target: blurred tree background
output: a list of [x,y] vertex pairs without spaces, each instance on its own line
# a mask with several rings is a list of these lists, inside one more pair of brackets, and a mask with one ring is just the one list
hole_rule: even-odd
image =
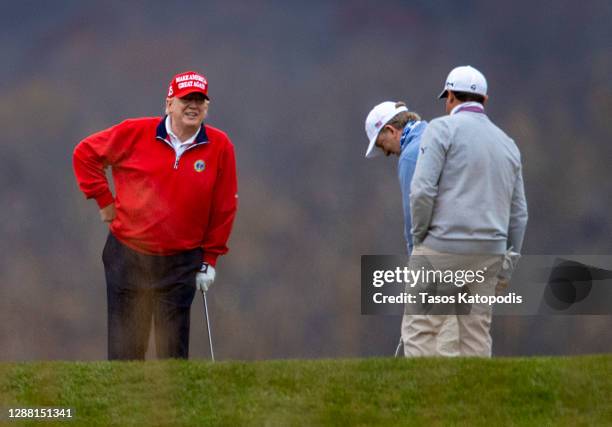
[[[401,318],[360,315],[360,255],[404,253],[402,214],[395,159],[365,160],[364,118],[372,106],[384,100],[404,100],[427,119],[443,115],[443,104],[436,98],[451,67],[468,64],[478,67],[489,79],[488,115],[514,138],[522,151],[530,217],[524,250],[526,254],[612,254],[611,206],[612,202],[612,5],[608,0],[491,2],[483,0],[409,1],[160,1],[52,2],[28,1],[4,3],[1,21],[0,114],[3,136],[0,146],[0,360],[59,359],[100,359],[106,356],[106,305],[101,253],[107,232],[92,201],[86,201],[76,186],[71,165],[72,148],[85,136],[129,117],[160,115],[168,82],[176,72],[194,68],[208,77],[212,101],[209,123],[226,131],[235,143],[239,170],[240,205],[228,255],[220,260],[210,303],[216,351],[220,358],[251,359],[286,357],[345,357],[393,354]],[[506,317],[493,320],[495,355],[612,352],[611,317]],[[192,357],[206,357],[207,349],[200,299],[195,300],[192,312]]]

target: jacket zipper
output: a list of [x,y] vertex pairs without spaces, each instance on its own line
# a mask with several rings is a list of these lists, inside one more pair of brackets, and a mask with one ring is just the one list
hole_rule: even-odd
[[173,167],[173,169],[177,170],[181,156],[187,151],[197,146],[202,145],[208,143],[208,141],[201,142],[190,146],[186,149],[184,150],[182,154],[179,155],[174,148],[174,147],[170,142],[165,139],[159,138],[172,148],[175,153],[175,161]]

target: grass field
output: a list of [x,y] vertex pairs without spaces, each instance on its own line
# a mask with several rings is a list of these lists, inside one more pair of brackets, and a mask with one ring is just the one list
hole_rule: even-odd
[[[612,425],[612,356],[583,356],[585,357],[468,359],[388,359],[302,360],[215,363],[194,361],[4,363],[0,365],[0,406],[3,412],[2,425],[70,426],[189,425],[197,426],[216,425],[230,426],[257,425],[275,426],[360,425],[478,425],[589,426]],[[31,420],[26,422],[6,419],[9,407],[71,407],[74,411],[72,421]]]

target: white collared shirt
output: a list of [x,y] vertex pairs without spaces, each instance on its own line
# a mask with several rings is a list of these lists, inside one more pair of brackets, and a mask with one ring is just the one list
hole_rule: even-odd
[[484,108],[483,104],[476,102],[472,101],[470,102],[466,102],[459,104],[456,106],[451,110],[450,115],[454,114],[461,108],[469,107],[474,106],[482,109],[484,113]]
[[187,148],[194,142],[199,130],[189,138],[183,142],[176,136],[172,130],[170,116],[167,116],[165,120],[165,127],[171,143],[176,153],[177,157],[180,157]]

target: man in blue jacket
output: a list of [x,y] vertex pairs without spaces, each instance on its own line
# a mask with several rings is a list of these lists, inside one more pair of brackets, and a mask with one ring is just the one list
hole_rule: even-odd
[[[420,115],[409,110],[404,102],[385,101],[377,105],[371,110],[366,119],[365,128],[369,143],[365,157],[370,158],[376,157],[383,152],[387,156],[393,154],[399,156],[398,167],[398,174],[402,196],[402,201],[404,217],[404,234],[406,241],[408,255],[413,252],[413,241],[411,231],[412,225],[410,207],[410,188],[419,153],[421,137],[427,126],[427,122],[421,119]],[[445,322],[437,342],[437,353],[448,357],[458,355],[456,339],[456,320],[449,317]]]

